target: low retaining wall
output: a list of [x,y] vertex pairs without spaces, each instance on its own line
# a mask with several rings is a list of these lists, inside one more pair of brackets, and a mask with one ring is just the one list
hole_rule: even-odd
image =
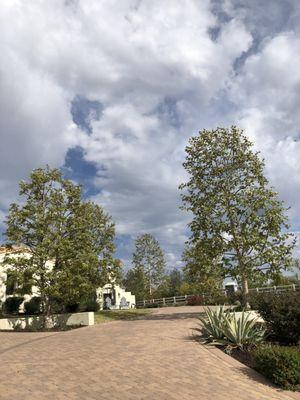
[[[66,326],[85,326],[94,325],[94,312],[81,312],[83,313],[65,314],[59,314],[51,315],[47,324],[49,327],[53,327],[62,328]],[[0,330],[12,330],[33,329],[40,330],[43,326],[44,320],[44,316],[30,316],[28,317],[24,317],[8,318],[0,319]]]

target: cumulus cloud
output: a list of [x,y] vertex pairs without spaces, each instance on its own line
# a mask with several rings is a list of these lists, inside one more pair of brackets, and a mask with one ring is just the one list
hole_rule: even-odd
[[299,226],[300,205],[298,200],[300,196],[300,166],[299,162],[300,144],[300,132],[299,128],[300,120],[298,109],[300,105],[299,89],[300,85],[300,40],[292,31],[276,36],[263,44],[260,51],[248,58],[241,73],[232,84],[231,93],[231,100],[240,106],[236,117],[246,129],[253,140],[257,149],[261,150],[266,161],[266,169],[272,184],[278,189],[281,196],[291,208],[290,215],[294,224]]
[[298,11],[295,3],[288,1],[284,12],[280,1],[271,9],[273,2],[266,1],[261,9],[256,1],[246,4],[237,0],[211,1],[184,0],[180,2],[128,0],[107,2],[96,0],[38,0],[34,2],[3,0],[0,11],[1,56],[0,65],[0,127],[1,133],[0,164],[0,209],[3,214],[16,191],[16,182],[27,175],[32,168],[48,163],[54,166],[63,166],[65,158],[72,148],[80,146],[85,162],[91,162],[96,172],[92,180],[94,188],[92,198],[104,206],[116,220],[122,258],[128,263],[133,240],[140,232],[150,232],[157,236],[167,253],[169,265],[179,265],[181,252],[187,236],[186,224],[190,217],[179,210],[180,199],[177,185],[187,178],[181,165],[187,139],[198,130],[237,122],[244,126],[266,158],[268,175],[292,207],[291,214],[294,225],[298,224],[299,169],[296,156],[299,150],[298,135],[299,49],[295,20]]

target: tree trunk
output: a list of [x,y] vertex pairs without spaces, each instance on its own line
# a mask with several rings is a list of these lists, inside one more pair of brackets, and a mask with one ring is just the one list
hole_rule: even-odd
[[53,325],[50,317],[51,315],[51,309],[49,299],[45,296],[44,295],[42,301],[43,307],[43,328],[45,329],[49,329],[53,327]]
[[246,309],[250,308],[250,306],[248,302],[248,295],[249,291],[248,286],[248,282],[247,278],[243,276],[242,279],[242,304]]
[[152,295],[152,286],[151,277],[151,273],[149,273],[149,292],[150,298]]

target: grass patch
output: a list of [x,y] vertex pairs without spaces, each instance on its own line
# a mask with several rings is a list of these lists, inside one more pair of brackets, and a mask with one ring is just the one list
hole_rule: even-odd
[[95,312],[95,324],[103,323],[108,322],[119,320],[135,320],[148,315],[152,313],[154,311],[150,309],[129,309],[127,310],[106,310]]

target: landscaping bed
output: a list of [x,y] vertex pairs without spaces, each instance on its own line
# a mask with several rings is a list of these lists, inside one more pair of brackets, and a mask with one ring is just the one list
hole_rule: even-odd
[[206,310],[206,317],[200,318],[202,322],[201,333],[206,343],[214,344],[239,361],[259,372],[271,381],[283,389],[300,391],[300,298],[298,292],[292,292],[280,294],[267,293],[256,296],[249,301],[264,320],[264,325],[250,313],[246,311],[236,313],[222,307]]

